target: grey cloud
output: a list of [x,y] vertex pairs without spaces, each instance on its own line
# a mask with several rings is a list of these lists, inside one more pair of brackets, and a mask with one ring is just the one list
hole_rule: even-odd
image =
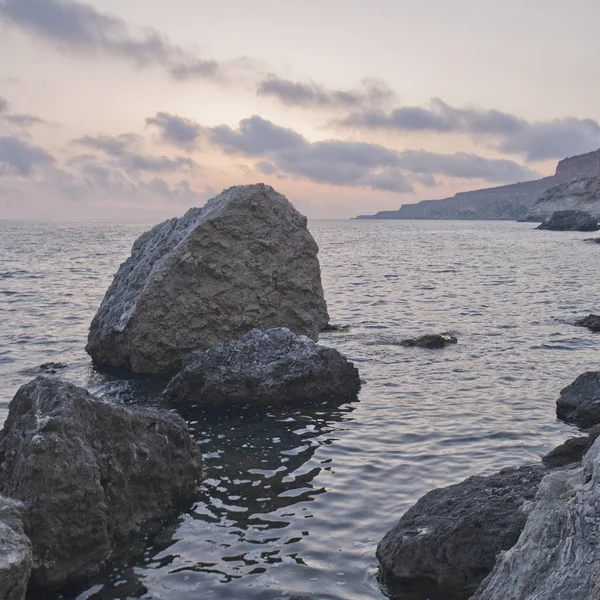
[[191,169],[195,167],[195,162],[189,158],[178,156],[173,157],[148,155],[135,150],[141,141],[141,137],[134,134],[124,134],[118,137],[104,136],[86,136],[72,141],[76,144],[100,151],[115,159],[117,164],[128,172],[132,173],[141,172],[150,172],[159,173]]
[[396,96],[384,82],[373,79],[362,80],[361,87],[355,90],[329,90],[313,82],[305,83],[284,79],[273,75],[258,83],[257,95],[274,97],[286,105],[318,108],[339,109],[353,109],[382,106],[391,101]]
[[10,122],[12,124],[23,127],[29,127],[38,124],[48,124],[45,120],[33,115],[23,114],[10,114],[5,117],[6,121]]
[[13,174],[26,177],[32,175],[36,167],[53,164],[54,160],[52,156],[42,148],[33,145],[23,140],[13,136],[0,137],[0,174]]
[[455,108],[438,99],[434,99],[429,107],[406,106],[387,112],[377,109],[359,110],[338,121],[338,125],[370,129],[384,129],[408,132],[461,133],[467,134],[493,148],[506,153],[523,155],[529,161],[557,158],[588,152],[600,147],[600,124],[592,119],[564,118],[546,121],[532,122],[512,114],[496,110],[483,110],[472,108]]
[[139,36],[133,33],[130,26],[121,19],[101,13],[86,4],[70,0],[0,0],[0,18],[41,39],[67,52],[88,53],[99,52],[113,55],[132,62],[139,67],[157,65],[162,67],[175,79],[207,79],[220,77],[220,68],[216,61],[203,59],[186,52],[178,46],[173,44],[157,31],[145,29]]
[[146,124],[155,126],[159,129],[162,140],[173,145],[188,149],[192,149],[195,145],[202,132],[202,127],[193,120],[181,117],[164,112],[158,112],[154,117],[146,119]]
[[0,114],[1,114],[8,111],[9,107],[9,104],[7,100],[2,97],[0,97]]

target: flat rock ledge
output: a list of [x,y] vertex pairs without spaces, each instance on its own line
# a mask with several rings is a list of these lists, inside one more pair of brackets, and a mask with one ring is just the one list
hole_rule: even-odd
[[116,548],[119,541],[138,531],[145,522],[167,516],[176,504],[193,499],[201,472],[201,454],[190,437],[186,423],[175,413],[150,409],[131,409],[98,400],[84,389],[53,377],[41,376],[20,388],[9,406],[9,413],[0,436],[0,492],[4,495],[22,501],[27,511],[25,530],[32,542],[34,562],[31,581],[40,587],[56,586],[85,578],[97,573]]
[[575,325],[578,326],[585,327],[589,329],[593,332],[600,332],[600,315],[590,314],[589,315],[575,322]]
[[297,405],[315,401],[353,399],[361,388],[358,369],[335,349],[318,345],[305,336],[297,336],[286,328],[274,328],[266,331],[254,330],[234,341],[225,343],[209,350],[191,353],[184,362],[182,370],[170,381],[164,395],[176,402],[212,408],[246,404],[265,406],[281,404]]
[[31,543],[24,531],[23,520],[25,509],[24,505],[20,502],[2,497],[0,497],[0,600],[24,600],[31,572],[33,559]]
[[553,212],[550,218],[537,227],[538,230],[567,231],[583,231],[585,232],[598,230],[598,220],[589,213],[584,211],[576,210],[564,210]]
[[481,585],[472,600],[598,600],[600,596],[600,440],[597,440],[584,457],[580,467],[553,471],[542,479],[537,496],[518,541],[512,548],[500,555],[494,569]]
[[547,470],[538,465],[515,468],[508,468],[488,477],[474,476],[456,485],[433,490],[421,498],[382,539],[377,548],[377,556],[384,576],[391,590],[401,590],[403,586],[410,586],[413,591],[420,586],[441,589],[446,600],[465,600],[473,594],[480,583],[494,566],[498,553],[514,546],[526,522],[525,501],[533,500],[539,484]]
[[440,349],[452,344],[456,344],[458,340],[454,336],[447,334],[428,334],[416,338],[412,338],[401,341],[401,346],[410,347],[415,347],[429,349]]
[[589,428],[600,423],[600,371],[589,371],[580,375],[568,386],[561,390],[560,395],[556,403],[556,413],[558,418],[569,423],[572,423],[582,428]]
[[134,243],[131,255],[119,268],[90,327],[86,349],[96,365],[126,368],[139,373],[177,372],[186,353],[198,349],[205,350],[238,338],[255,328],[285,327],[316,340],[329,319],[322,288],[317,245],[307,228],[307,221],[284,196],[264,184],[231,187],[207,202],[204,207],[190,209],[183,217],[166,221],[145,233]]

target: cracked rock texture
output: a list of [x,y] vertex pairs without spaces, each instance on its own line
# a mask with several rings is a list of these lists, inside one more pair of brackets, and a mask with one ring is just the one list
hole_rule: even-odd
[[134,244],[130,258],[121,265],[91,325],[86,349],[97,365],[131,368],[135,372],[174,372],[180,368],[183,356],[193,349],[208,349],[226,341],[236,339],[254,328],[266,329],[283,326],[316,340],[329,319],[322,289],[317,245],[307,228],[307,219],[298,212],[287,199],[269,186],[259,184],[229,188],[209,201],[204,207],[190,209],[182,218],[169,220],[144,233]]
[[27,510],[26,532],[31,539],[34,559],[32,579],[38,586],[55,586],[96,574],[121,540],[138,531],[144,522],[165,516],[176,503],[191,499],[195,493],[197,481],[201,475],[201,455],[190,437],[186,423],[174,413],[150,409],[131,409],[98,400],[84,389],[53,377],[41,376],[21,387],[10,404],[9,413],[0,436],[0,493],[23,502]]
[[589,371],[580,375],[568,386],[561,390],[559,398],[556,403],[556,413],[558,418],[577,425],[584,428],[588,428],[600,423],[600,371]]
[[32,566],[32,555],[31,542],[25,534],[22,520],[25,509],[24,505],[17,501],[6,498],[0,496],[0,600],[24,600]]

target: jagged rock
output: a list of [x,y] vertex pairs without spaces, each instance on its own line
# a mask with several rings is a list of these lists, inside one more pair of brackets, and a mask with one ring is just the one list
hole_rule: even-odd
[[553,471],[542,479],[537,496],[518,541],[510,550],[501,554],[493,570],[478,589],[472,600],[599,600],[600,592],[600,441],[597,440],[585,456],[580,467],[573,469]]
[[586,212],[578,210],[560,210],[552,213],[552,216],[537,227],[538,230],[567,231],[594,231],[598,230],[598,222],[597,218]]
[[436,335],[424,335],[414,339],[407,339],[402,341],[400,345],[407,347],[416,347],[430,349],[438,349],[443,348],[451,344],[457,343],[457,338],[453,336],[444,334],[442,335],[434,334]]
[[131,409],[98,400],[84,389],[52,377],[41,376],[20,388],[9,406],[9,413],[0,436],[0,493],[22,501],[27,509],[26,531],[32,541],[34,560],[32,579],[38,586],[54,586],[89,576],[98,572],[120,541],[138,530],[147,521],[164,516],[178,502],[189,499],[194,495],[197,481],[201,474],[201,455],[191,440],[185,422],[175,413],[150,409]]
[[25,508],[22,503],[11,499],[0,497],[0,600],[24,600],[32,566],[32,555],[31,542],[25,534],[22,521]]
[[130,258],[120,267],[91,325],[86,349],[97,365],[131,368],[135,372],[168,372],[180,369],[182,356],[195,349],[207,349],[240,336],[257,327],[263,329],[282,326],[315,339],[329,320],[321,283],[317,245],[306,227],[307,221],[286,198],[268,186],[259,184],[229,188],[210,201],[202,208],[191,208],[182,218],[169,220],[144,233],[134,244]]
[[556,447],[542,458],[542,462],[550,468],[556,468],[565,466],[577,462],[579,462],[600,435],[600,424],[590,430],[587,436],[582,436],[568,439],[562,444]]
[[589,315],[580,320],[574,323],[577,326],[586,327],[593,332],[600,332],[600,315],[589,314]]
[[497,554],[515,544],[525,523],[526,515],[522,509],[526,500],[532,500],[546,470],[540,466],[528,466],[517,468],[509,468],[488,477],[474,476],[457,485],[433,490],[421,498],[384,537],[377,547],[377,557],[390,586],[406,584],[429,587],[436,583],[444,592],[443,597],[449,600],[466,600],[494,566]]
[[559,399],[556,404],[556,413],[558,418],[568,422],[573,423],[583,428],[588,428],[600,423],[600,372],[596,371],[590,371],[580,375],[568,386],[561,390]]
[[[528,213],[528,220],[547,220],[555,211],[573,211],[589,213],[595,219],[600,219],[600,177],[598,177],[598,168],[600,168],[600,153],[596,151],[594,159],[596,166],[595,176],[587,177],[579,175],[575,178],[569,177],[563,182],[546,190],[537,200]],[[586,231],[593,231],[596,229],[582,229]]]
[[165,391],[166,396],[178,402],[214,407],[251,403],[258,406],[278,404],[298,404],[314,401],[355,397],[360,387],[358,369],[335,349],[317,345],[305,336],[297,336],[285,328],[275,328],[266,331],[254,330],[234,341],[223,344],[206,351],[197,351],[188,356],[181,371],[171,381]]

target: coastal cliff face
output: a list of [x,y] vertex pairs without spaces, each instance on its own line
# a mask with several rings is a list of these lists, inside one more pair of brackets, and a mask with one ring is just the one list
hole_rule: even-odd
[[554,212],[558,211],[573,210],[584,211],[590,214],[596,219],[600,219],[600,176],[577,179],[551,188],[544,192],[527,213],[527,220],[536,221],[542,221],[551,217]]
[[380,212],[374,215],[359,215],[357,219],[427,219],[520,220],[526,218],[530,220],[543,220],[547,216],[539,216],[538,212],[548,216],[555,210],[564,210],[575,209],[588,211],[590,209],[576,205],[580,201],[581,190],[575,188],[559,192],[566,197],[564,203],[560,204],[555,193],[557,207],[551,210],[545,208],[533,209],[539,198],[549,190],[563,184],[570,184],[575,179],[600,177],[600,150],[588,153],[563,159],[558,163],[555,175],[538,180],[523,182],[491,188],[459,193],[452,197],[436,200],[427,200],[412,204],[402,205],[399,210]]

